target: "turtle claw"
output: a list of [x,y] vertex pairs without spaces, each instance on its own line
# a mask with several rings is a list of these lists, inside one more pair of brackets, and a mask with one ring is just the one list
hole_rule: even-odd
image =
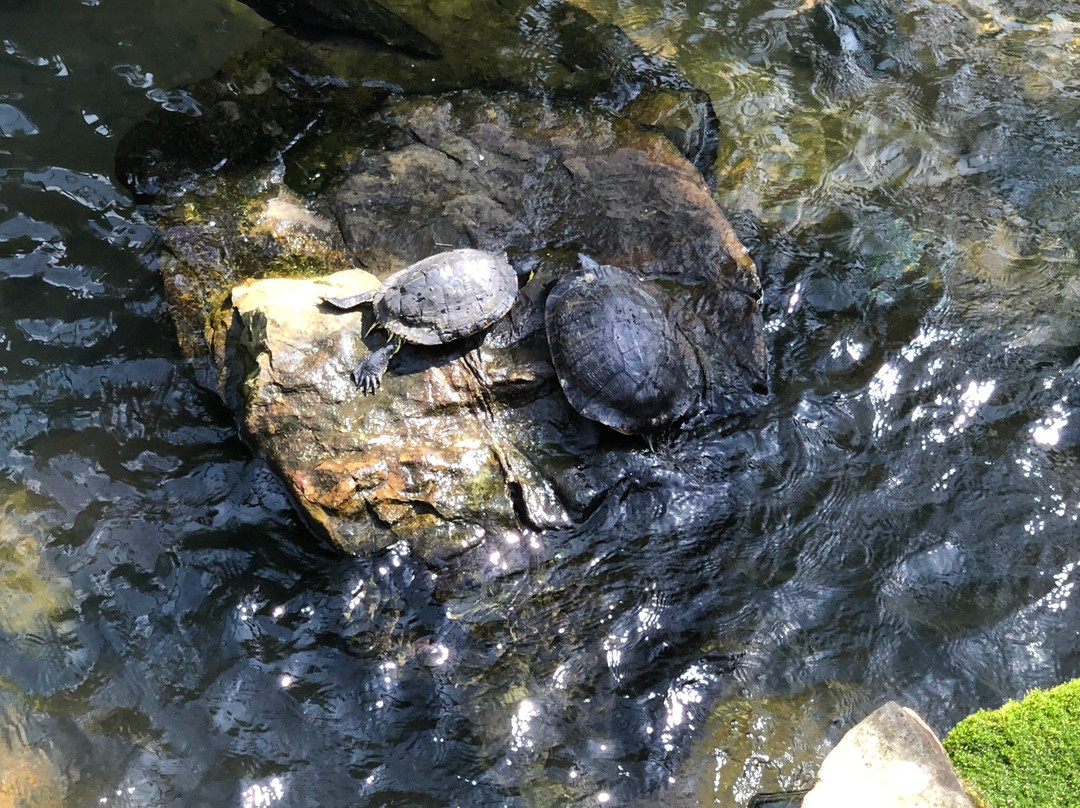
[[381,381],[382,372],[366,359],[352,370],[352,378],[354,382],[364,395],[373,395],[376,391]]
[[399,339],[392,339],[378,350],[365,357],[352,371],[352,378],[354,382],[364,395],[373,395],[378,387],[392,357],[400,347],[401,343]]

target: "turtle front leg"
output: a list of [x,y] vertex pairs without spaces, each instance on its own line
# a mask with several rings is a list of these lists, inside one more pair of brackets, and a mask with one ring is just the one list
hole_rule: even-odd
[[403,341],[396,337],[391,337],[386,344],[363,359],[352,371],[352,378],[359,389],[366,395],[374,394],[379,385],[392,357],[400,348]]

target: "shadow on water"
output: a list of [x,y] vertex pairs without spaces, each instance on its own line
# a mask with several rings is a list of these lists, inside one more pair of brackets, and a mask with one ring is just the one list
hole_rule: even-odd
[[692,453],[676,438],[659,445],[575,530],[512,536],[469,567],[427,567],[398,548],[367,559],[342,559],[303,532],[280,485],[237,439],[233,422],[180,357],[153,269],[154,235],[109,175],[117,137],[155,107],[182,115],[198,102],[178,91],[260,36],[265,24],[231,2],[54,3],[0,4],[6,26],[0,64],[0,338],[0,771],[24,773],[17,795],[31,805],[218,805],[513,806],[746,804],[756,791],[802,788],[841,731],[888,697],[913,705],[940,731],[973,710],[1077,674],[1078,364],[1076,241],[1079,107],[1071,75],[1080,10],[1075,5],[806,3],[587,4],[596,16],[624,27],[646,52],[670,58],[711,97],[722,123],[716,186],[736,225],[763,270],[773,395],[765,411],[739,422],[703,425]]

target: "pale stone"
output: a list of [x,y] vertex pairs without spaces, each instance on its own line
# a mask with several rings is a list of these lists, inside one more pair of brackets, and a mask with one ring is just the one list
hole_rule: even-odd
[[819,770],[815,786],[803,799],[802,808],[973,808],[973,804],[964,792],[948,758],[933,730],[913,711],[894,702],[888,702],[850,730],[824,760]]

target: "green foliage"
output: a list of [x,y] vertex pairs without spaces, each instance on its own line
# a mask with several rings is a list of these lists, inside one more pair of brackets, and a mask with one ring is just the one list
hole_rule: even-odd
[[1019,702],[1010,702],[996,710],[978,712],[961,721],[944,740],[944,745],[966,787],[989,808],[1076,808],[1080,803],[1080,682],[1080,678],[1047,691],[1033,690]]

